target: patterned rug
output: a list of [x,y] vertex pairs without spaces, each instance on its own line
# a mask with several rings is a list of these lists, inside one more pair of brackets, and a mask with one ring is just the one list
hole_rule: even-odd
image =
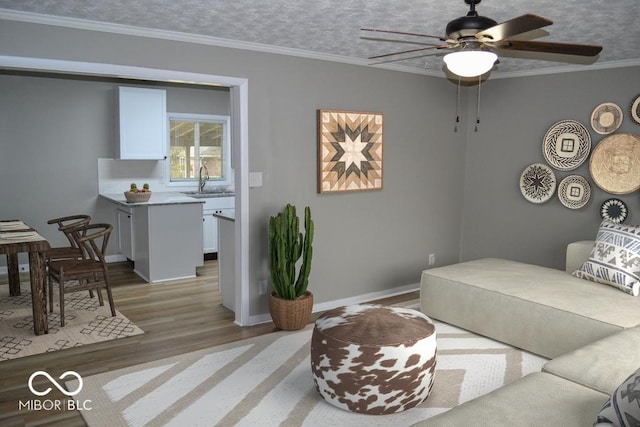
[[[361,415],[339,409],[323,401],[315,390],[310,369],[309,350],[312,325],[298,332],[277,332],[224,345],[85,378],[82,390],[74,399],[91,400],[93,409],[81,413],[89,426],[250,426],[317,426],[321,425],[376,426],[406,426],[443,412],[461,403],[487,393],[532,372],[540,371],[545,359],[443,323],[435,322],[438,336],[438,356],[434,387],[430,396],[422,405],[401,413],[382,416]],[[69,390],[78,390],[78,384],[67,383]]]
[[116,317],[112,317],[104,291],[105,306],[99,306],[97,296],[90,298],[88,291],[65,294],[65,327],[60,327],[59,295],[56,286],[54,290],[54,313],[48,313],[49,334],[36,336],[33,331],[32,309],[30,288],[28,284],[21,286],[21,296],[10,297],[8,286],[0,286],[0,361],[69,348],[143,333],[144,332],[118,311]]

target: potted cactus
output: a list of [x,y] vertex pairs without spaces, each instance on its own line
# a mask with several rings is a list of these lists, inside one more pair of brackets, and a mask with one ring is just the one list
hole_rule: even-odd
[[[270,314],[277,328],[287,330],[295,330],[300,329],[306,325],[310,319],[313,305],[313,294],[307,289],[313,250],[312,245],[314,234],[314,226],[309,207],[305,207],[304,216],[305,235],[300,231],[300,220],[297,215],[295,206],[288,204],[283,211],[269,219],[269,265],[273,290],[269,296],[269,304]],[[299,269],[297,264],[301,258]]]

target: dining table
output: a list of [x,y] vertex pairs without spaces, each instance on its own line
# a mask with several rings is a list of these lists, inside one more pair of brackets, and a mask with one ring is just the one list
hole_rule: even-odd
[[46,285],[46,265],[45,261],[46,251],[50,249],[50,243],[34,229],[20,220],[0,220],[0,255],[5,254],[7,258],[7,266],[10,297],[21,295],[18,253],[28,253],[34,333],[40,335],[48,333]]

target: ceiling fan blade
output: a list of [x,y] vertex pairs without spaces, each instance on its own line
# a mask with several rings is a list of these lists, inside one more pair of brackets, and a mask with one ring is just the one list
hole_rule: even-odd
[[519,40],[503,40],[493,46],[496,48],[507,50],[515,50],[559,54],[585,56],[596,56],[601,52],[602,46],[595,45],[577,44],[550,42],[546,42]]
[[440,36],[431,35],[418,33],[407,32],[388,30],[361,28],[361,31],[374,32],[384,33],[388,34],[392,34],[412,36],[419,37],[433,38],[437,39],[441,41],[446,41],[446,39]]
[[403,61],[407,60],[423,58],[424,57],[436,55],[440,54],[440,52],[432,52],[424,54],[406,57],[391,59],[384,60],[371,63],[368,65],[376,65],[395,62]]
[[482,31],[478,32],[475,36],[480,40],[487,39],[494,41],[498,41],[523,33],[541,28],[552,24],[553,22],[546,18],[532,14],[526,14],[501,23]]
[[416,41],[403,40],[397,39],[376,38],[374,37],[365,37],[361,36],[360,39],[372,41],[376,41],[389,42],[400,43],[417,45],[426,46],[441,46],[436,44]]
[[435,49],[440,49],[447,48],[450,46],[446,45],[442,45],[438,46],[433,46],[429,47],[412,49],[390,53],[384,54],[368,57],[368,59],[375,59],[387,57],[397,55],[412,53],[428,50]]

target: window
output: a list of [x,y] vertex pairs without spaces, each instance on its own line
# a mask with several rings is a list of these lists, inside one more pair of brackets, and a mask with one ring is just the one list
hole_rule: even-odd
[[169,113],[169,171],[170,183],[190,185],[198,179],[200,167],[206,166],[210,181],[216,181],[217,185],[232,185],[232,177],[230,153],[230,140],[229,136],[230,120],[228,116],[201,115],[195,114]]

